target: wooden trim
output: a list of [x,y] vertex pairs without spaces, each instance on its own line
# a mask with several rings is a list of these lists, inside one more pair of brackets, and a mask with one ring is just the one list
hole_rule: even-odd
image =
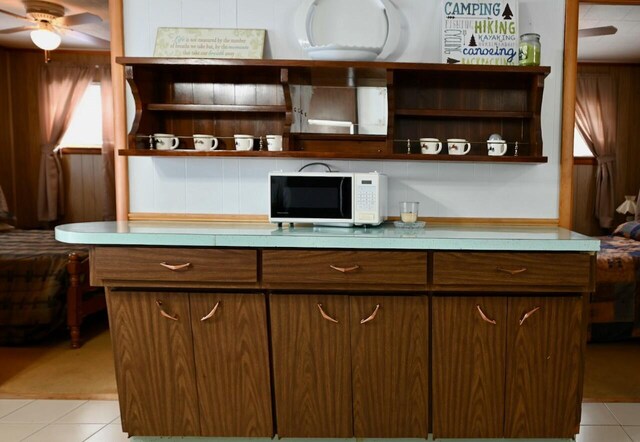
[[[129,213],[128,217],[129,221],[177,221],[230,222],[253,223],[268,223],[268,215],[250,214],[245,215],[235,214],[189,214],[171,213],[141,213]],[[419,219],[430,224],[467,224],[480,225],[521,226],[558,226],[558,219],[534,218],[468,218],[446,217],[422,217]],[[388,223],[399,219],[399,217],[388,217]]]
[[129,213],[128,218],[129,221],[194,221],[217,222],[231,222],[254,223],[268,223],[268,216],[266,215],[215,214],[191,214],[169,213]]
[[593,3],[607,5],[636,5],[640,4],[640,0],[582,0],[579,2],[584,3]]
[[598,163],[595,157],[575,157],[574,156],[573,161],[574,166],[577,165],[590,165],[594,166]]
[[577,43],[579,12],[579,0],[567,0],[565,8],[565,29],[564,52],[563,81],[562,139],[561,144],[561,170],[559,204],[559,226],[570,229],[572,225],[573,193],[573,151],[575,116],[576,82],[577,74]]
[[97,147],[63,147],[58,149],[58,152],[62,155],[102,155],[102,149]]
[[123,0],[109,0],[111,45],[111,69],[113,93],[114,119],[114,157],[115,179],[116,213],[117,220],[126,220],[129,207],[128,164],[128,158],[116,154],[118,150],[127,148],[126,94],[124,71],[124,67],[116,62],[116,57],[123,56],[124,52],[123,9]]

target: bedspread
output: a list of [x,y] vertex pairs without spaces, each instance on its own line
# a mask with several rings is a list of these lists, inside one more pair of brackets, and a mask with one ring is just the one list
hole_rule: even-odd
[[88,250],[57,242],[52,231],[28,230],[14,230],[9,232],[0,233],[0,345],[21,344],[40,340],[65,323],[66,317],[66,290],[68,286],[68,277],[66,268],[69,252],[76,252],[83,260],[88,254]]
[[617,237],[601,237],[601,249],[597,256],[596,291],[591,300],[591,332],[593,340],[607,340],[634,336],[640,338],[640,241],[615,236]]

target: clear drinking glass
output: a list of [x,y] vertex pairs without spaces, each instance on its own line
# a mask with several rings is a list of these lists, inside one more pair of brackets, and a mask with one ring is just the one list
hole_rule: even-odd
[[400,218],[403,223],[414,223],[417,221],[418,217],[419,202],[412,202],[404,201],[400,203]]

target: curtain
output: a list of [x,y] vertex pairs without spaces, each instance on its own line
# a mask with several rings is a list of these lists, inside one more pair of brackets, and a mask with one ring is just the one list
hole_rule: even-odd
[[111,78],[111,69],[110,65],[100,66],[100,76],[102,111],[102,135],[103,143],[102,148],[103,170],[103,177],[105,189],[105,194],[103,212],[103,220],[116,220],[115,198],[114,157],[115,153],[114,144],[114,122],[113,99],[113,92]]
[[611,228],[613,223],[615,207],[614,182],[616,155],[616,135],[617,119],[616,112],[617,84],[610,76],[599,74],[595,75],[583,74],[577,77],[576,102],[576,125],[597,160],[596,195],[594,214],[602,228]]
[[38,204],[38,220],[42,222],[52,222],[58,220],[64,213],[63,177],[60,162],[55,149],[67,128],[74,110],[92,79],[95,71],[95,66],[76,66],[52,63],[48,63],[41,67],[38,87],[41,146],[41,157],[39,173]]

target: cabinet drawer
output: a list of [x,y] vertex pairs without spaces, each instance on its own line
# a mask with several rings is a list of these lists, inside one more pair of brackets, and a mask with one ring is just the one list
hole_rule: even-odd
[[590,279],[590,256],[586,254],[570,253],[486,253],[464,252],[435,252],[433,263],[433,283],[445,285],[474,285],[497,286],[514,285],[523,286],[572,286],[585,287],[589,285]]
[[224,282],[247,283],[257,281],[257,250],[231,249],[160,248],[95,247],[92,256],[92,271],[97,280],[142,281],[185,282]]
[[352,251],[335,251],[319,250],[315,251],[285,250],[264,250],[263,255],[263,280],[267,283],[306,283],[329,284],[353,284],[422,285],[426,284],[427,264],[427,255],[423,252]]

